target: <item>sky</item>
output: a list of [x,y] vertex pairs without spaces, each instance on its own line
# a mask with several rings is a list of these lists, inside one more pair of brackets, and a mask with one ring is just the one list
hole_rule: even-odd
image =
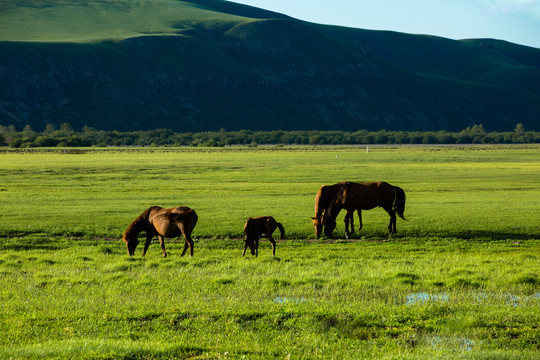
[[389,30],[413,34],[427,34],[454,39],[491,38],[509,41],[515,43],[540,48],[540,0],[231,0],[236,2],[278,12],[299,19],[316,23],[377,30]]

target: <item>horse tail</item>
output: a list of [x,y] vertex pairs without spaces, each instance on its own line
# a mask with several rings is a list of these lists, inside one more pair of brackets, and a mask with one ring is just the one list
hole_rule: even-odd
[[404,218],[404,216],[406,197],[405,192],[400,187],[394,186],[395,196],[394,205],[394,209],[398,215],[400,217],[404,220],[408,220]]
[[284,239],[285,235],[285,231],[284,228],[281,223],[277,222],[276,224],[280,231],[280,239]]
[[198,216],[194,209],[191,209],[187,212],[186,217],[192,218],[192,226],[195,227],[195,224],[196,226],[198,220]]
[[187,220],[191,222],[192,228],[195,227],[196,224],[198,220],[198,216],[193,208],[188,208],[187,210],[181,213],[174,213],[174,216],[177,221],[183,221]]

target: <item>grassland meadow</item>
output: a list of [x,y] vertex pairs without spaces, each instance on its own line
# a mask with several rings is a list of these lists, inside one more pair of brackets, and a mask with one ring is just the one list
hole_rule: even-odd
[[[0,150],[0,358],[11,359],[374,359],[447,359],[537,359],[540,346],[540,149],[539,145],[515,146],[414,146],[356,147],[155,148]],[[406,190],[405,221],[398,219],[396,235],[387,234],[388,215],[380,208],[362,212],[364,228],[345,241],[341,213],[334,238],[316,239],[312,222],[314,198],[319,186],[344,181],[386,181]],[[134,257],[129,257],[120,235],[143,210],[152,205],[167,207],[185,205],[195,209],[200,218],[194,232],[195,257],[180,257],[184,239],[167,239],[167,258],[163,258],[156,238],[143,258],[140,245]],[[242,256],[242,228],[248,216],[272,215],[285,226],[286,238],[278,242],[275,258],[267,241],[261,241],[258,257]]]

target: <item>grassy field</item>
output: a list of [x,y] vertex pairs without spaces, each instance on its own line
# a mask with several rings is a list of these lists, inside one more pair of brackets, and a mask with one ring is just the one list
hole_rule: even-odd
[[[540,347],[540,206],[540,146],[484,147],[384,147],[356,148],[160,149],[121,149],[20,152],[0,152],[0,334],[0,358],[166,359],[171,358],[221,359],[260,358],[296,359],[423,358],[509,359],[536,358]],[[385,180],[404,189],[407,195],[406,221],[397,220],[398,235],[387,235],[388,216],[381,208],[363,212],[364,228],[350,241],[343,241],[342,214],[338,220],[337,239],[315,240],[311,220],[314,198],[319,186],[344,180],[359,181]],[[169,256],[163,260],[158,244],[153,242],[146,257],[128,257],[119,237],[132,220],[150,205],[193,207],[198,212],[194,258],[179,257],[184,243],[170,240],[166,244]],[[241,257],[243,224],[248,216],[271,215],[284,224],[287,240],[278,243],[275,259],[267,241],[262,242],[259,257]]]
[[0,30],[0,41],[35,41],[58,42],[87,42],[127,38],[135,36],[154,35],[179,35],[192,24],[197,22],[210,24],[219,22],[228,23],[240,23],[251,19],[226,14],[206,9],[195,4],[172,0],[130,0],[96,1],[28,0],[24,3],[19,0],[4,0],[0,5]]

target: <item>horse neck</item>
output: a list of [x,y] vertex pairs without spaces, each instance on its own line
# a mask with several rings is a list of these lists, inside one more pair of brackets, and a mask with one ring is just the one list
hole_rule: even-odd
[[337,204],[333,203],[331,203],[325,210],[323,216],[323,223],[327,223],[326,222],[328,219],[335,220],[337,216],[341,209]]
[[145,230],[147,223],[148,225],[148,220],[150,212],[154,207],[151,207],[145,211],[136,219],[129,225],[125,233],[128,234],[134,233],[136,235]]
[[320,205],[322,201],[321,194],[319,193],[316,198],[315,205],[315,218],[320,218],[324,209],[324,207]]
[[349,184],[348,182],[342,182],[340,183],[321,187],[316,197],[315,206],[315,217],[319,218],[328,212],[329,207],[331,207],[334,200],[337,194],[342,190],[343,186]]
[[130,224],[125,232],[127,234],[132,234],[137,235],[144,230],[144,222],[139,220],[140,219],[137,219]]
[[316,197],[315,204],[315,218],[319,218],[323,216],[330,204],[329,205],[330,200],[335,196],[335,192],[336,185],[326,186],[321,187]]

